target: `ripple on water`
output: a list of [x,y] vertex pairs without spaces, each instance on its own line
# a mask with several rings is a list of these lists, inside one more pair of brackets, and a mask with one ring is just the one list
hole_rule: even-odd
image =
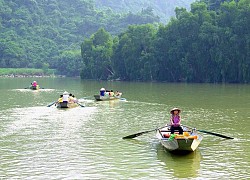
[[[164,177],[168,177],[172,179],[220,179],[223,177],[229,177],[233,179],[243,179],[249,177],[249,173],[248,168],[241,168],[249,166],[249,152],[244,149],[248,149],[249,139],[242,131],[232,133],[238,137],[233,140],[225,140],[218,137],[205,134],[199,148],[196,152],[184,157],[177,156],[169,153],[160,145],[155,137],[154,132],[145,134],[132,140],[123,140],[122,137],[128,135],[162,126],[168,121],[169,112],[165,109],[170,109],[172,105],[164,105],[160,103],[134,102],[129,101],[123,102],[117,102],[103,102],[93,103],[93,107],[75,108],[63,110],[52,107],[13,108],[6,111],[0,111],[1,124],[0,128],[1,142],[0,154],[4,154],[0,158],[1,164],[0,169],[4,169],[5,177],[12,179],[105,179],[158,179]],[[231,136],[230,132],[234,128],[229,124],[233,122],[228,116],[224,116],[219,113],[200,108],[186,108],[182,115],[184,122],[191,125],[195,124],[203,129]],[[222,120],[229,123],[222,126]]]

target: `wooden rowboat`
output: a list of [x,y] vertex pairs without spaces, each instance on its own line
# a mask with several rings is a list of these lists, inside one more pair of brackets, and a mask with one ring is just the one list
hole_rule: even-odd
[[34,90],[39,90],[39,88],[40,90],[39,85],[35,86],[30,86],[29,89]]
[[121,99],[122,93],[118,93],[120,94],[117,96],[113,95],[115,96],[104,95],[106,96],[97,95],[94,95],[95,100],[98,101],[103,101],[116,100]]
[[78,104],[76,103],[70,103],[64,102],[60,102],[57,104],[57,108],[73,108],[78,106]]
[[202,140],[203,136],[200,135],[196,130],[197,129],[190,129],[185,127],[183,130],[184,130],[183,135],[179,135],[178,131],[177,133],[176,131],[175,134],[171,135],[170,133],[170,129],[167,127],[163,127],[165,128],[159,129],[157,130],[156,135],[160,142],[166,149],[167,150],[172,152],[176,151],[181,152],[179,151],[186,152],[192,152],[196,150]]

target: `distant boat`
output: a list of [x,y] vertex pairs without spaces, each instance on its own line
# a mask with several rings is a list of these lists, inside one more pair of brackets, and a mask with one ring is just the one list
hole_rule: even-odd
[[122,93],[119,93],[119,95],[110,96],[108,95],[100,96],[102,95],[94,95],[95,100],[98,101],[103,101],[116,100],[121,99]]
[[106,90],[103,88],[100,89],[100,94],[98,95],[94,95],[95,100],[98,101],[105,101],[114,100],[121,99],[122,93],[117,91],[114,93],[111,89],[111,91]]
[[39,85],[35,86],[30,86],[30,89],[33,90],[39,90],[40,89]]
[[[25,89],[38,90],[40,89],[39,85],[33,86],[32,85],[30,86],[23,89]],[[42,89],[44,89],[43,87]]]

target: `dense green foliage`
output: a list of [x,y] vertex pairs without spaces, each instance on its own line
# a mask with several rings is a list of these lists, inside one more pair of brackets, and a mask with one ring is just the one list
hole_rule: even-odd
[[50,75],[54,75],[54,72],[56,72],[52,69],[45,69],[47,68],[42,69],[26,68],[0,68],[0,76],[9,75],[7,76],[11,75],[15,75],[32,76],[34,75],[39,76]]
[[152,11],[154,14],[159,16],[164,24],[169,21],[171,17],[175,16],[175,12],[174,11],[176,7],[184,7],[190,9],[190,4],[196,0],[176,0],[172,1],[162,0],[119,0],[121,1],[115,0],[95,0],[96,4],[97,7],[102,9],[109,8],[110,8],[116,12],[140,12],[142,8],[147,11],[148,10]]
[[126,13],[122,14],[114,13],[111,9],[99,10],[95,8],[94,1],[88,0],[24,0],[0,0],[0,67],[9,68],[41,68],[49,64],[49,68],[55,68],[61,74],[72,76],[79,75],[81,65],[80,60],[81,60],[80,45],[84,38],[88,37],[102,27],[112,34],[117,34],[126,29],[129,24],[139,24],[159,22],[159,17],[155,16],[150,9],[141,11],[136,13]]
[[[205,0],[201,2],[196,2],[191,5],[191,11],[189,12],[184,8],[176,8],[176,18],[172,18],[169,24],[160,26],[156,29],[154,25],[147,25],[131,26],[117,37],[113,38],[113,44],[109,33],[102,29],[97,32],[89,39],[85,39],[82,45],[82,56],[85,66],[82,72],[82,78],[92,78],[97,79],[118,78],[124,80],[138,80],[178,82],[226,82],[243,83],[250,82],[250,0],[228,1],[220,0]],[[95,38],[103,39],[102,43],[95,43]]]

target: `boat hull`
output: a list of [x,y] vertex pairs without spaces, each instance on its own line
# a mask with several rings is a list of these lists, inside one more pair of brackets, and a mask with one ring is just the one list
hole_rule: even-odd
[[36,86],[30,86],[30,89],[33,90],[39,90],[40,89],[39,86],[34,87]]
[[[169,130],[163,129],[165,130],[159,130],[157,131],[156,136],[159,140],[162,145],[163,146],[167,149],[166,150],[173,152],[179,151],[186,152],[192,152],[196,150],[202,140],[203,136],[202,136],[195,131],[190,131],[188,130],[183,132],[186,132],[190,134],[188,136],[178,135],[178,133],[176,133],[176,137],[171,139]],[[166,138],[167,137],[169,138]]]
[[78,106],[78,104],[76,103],[69,103],[65,102],[61,102],[57,104],[57,108],[73,108]]
[[117,100],[121,98],[121,94],[120,96],[106,96],[94,95],[95,100],[98,101],[104,101]]

